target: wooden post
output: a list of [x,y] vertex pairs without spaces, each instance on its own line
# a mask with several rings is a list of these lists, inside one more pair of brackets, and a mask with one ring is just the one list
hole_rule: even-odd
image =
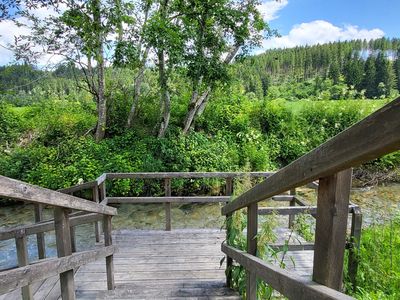
[[[289,215],[289,222],[288,226],[289,228],[293,228],[293,227],[295,220],[295,215]],[[296,202],[294,198],[290,201],[290,205],[291,207],[296,205]],[[293,198],[296,194],[296,189],[292,189],[291,191],[290,189],[290,195],[293,195]]]
[[[29,263],[28,255],[27,242],[27,238],[25,234],[25,232],[21,232],[21,233],[17,235],[15,239],[16,245],[18,264],[19,267],[27,266]],[[22,298],[24,300],[33,300],[33,296],[31,287],[32,286],[28,285],[21,288]]]
[[[258,203],[253,203],[248,206],[247,211],[247,252],[252,255],[257,256],[257,241],[256,237],[258,229]],[[257,300],[257,279],[255,273],[250,270],[247,270],[246,295],[246,300]]]
[[[45,236],[45,235],[42,231],[42,233],[38,233],[36,234],[37,238],[38,256],[39,259],[43,259],[46,258]],[[43,221],[43,205],[39,204],[35,204],[35,222],[37,223]]]
[[358,252],[360,247],[361,232],[362,226],[362,215],[361,211],[359,207],[354,207],[352,215],[352,221],[350,239],[349,257],[348,262],[348,271],[349,277],[353,287],[354,292],[356,289],[356,280],[359,260],[359,256]]
[[316,282],[337,290],[341,290],[342,286],[344,253],[345,249],[349,199],[351,184],[352,169],[348,169],[335,174],[319,179],[319,185],[317,207],[316,232],[315,237],[314,263],[313,270],[313,280]]
[[[72,227],[70,227],[71,245],[71,249],[72,253],[75,253],[76,251],[76,242],[75,233],[75,229],[72,225]],[[68,193],[72,196],[75,194],[72,192],[70,193]],[[69,213],[72,213],[73,211],[74,210],[69,210]]]
[[[166,227],[165,231],[171,231],[171,202],[166,202],[165,205],[165,209]],[[169,178],[165,178],[164,184],[165,188],[165,196],[167,197],[171,196],[171,179]]]
[[[107,282],[107,286],[108,290],[114,290],[115,288],[114,274],[113,255],[111,255],[106,257],[106,266]],[[112,216],[105,215],[103,219],[104,242],[105,247],[106,246],[111,246],[112,244]]]
[[[99,187],[96,185],[92,190],[92,198],[93,202],[98,203],[99,203]],[[96,221],[94,225],[95,225],[95,239],[97,243],[100,242],[100,223]]]
[[[232,270],[233,260],[230,256],[226,256],[226,285],[227,287],[231,287],[232,275]],[[231,196],[233,192],[233,178],[231,177],[227,177],[226,180],[226,184],[225,195],[227,196]],[[231,227],[227,226],[226,231],[226,237],[227,241],[230,235],[230,228]],[[229,214],[225,216],[227,221],[226,220],[227,225],[229,224],[228,220],[232,219],[232,214]]]
[[[54,207],[54,214],[55,230],[57,249],[58,257],[68,256],[72,254],[71,243],[71,237],[69,217],[69,209],[58,207]],[[61,296],[63,300],[74,300],[75,298],[74,277],[74,273],[73,269],[62,273],[60,273]]]
[[[99,198],[99,202],[102,202],[106,197],[106,181],[104,181],[100,184],[99,184],[98,188]],[[104,223],[103,226],[99,226],[100,229],[103,229],[104,227]]]

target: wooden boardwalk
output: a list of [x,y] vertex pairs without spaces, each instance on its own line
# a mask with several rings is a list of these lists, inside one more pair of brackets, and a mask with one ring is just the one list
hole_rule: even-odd
[[[224,255],[221,251],[221,244],[225,239],[225,232],[218,229],[174,229],[173,231],[143,230],[121,230],[113,232],[113,242],[118,249],[114,256],[114,265],[116,289],[112,291],[107,290],[106,268],[103,259],[83,266],[76,270],[75,277],[76,299],[83,299],[226,299],[241,299],[237,293],[226,287],[225,268],[225,262],[220,266],[220,262]],[[285,257],[286,269],[295,272],[301,276],[310,277],[312,271],[313,251],[289,251]],[[60,300],[60,289],[59,276],[53,276],[42,282],[32,284],[34,299],[41,300]],[[289,229],[280,227],[276,229],[279,243],[283,244],[290,234]],[[20,290],[16,290],[11,293],[0,296],[0,300],[13,299],[22,299]],[[290,244],[297,244],[304,241],[297,235],[292,232]]]
[[114,265],[116,289],[112,291],[107,291],[106,272],[104,261],[99,261],[81,267],[75,275],[76,291],[77,299],[240,299],[237,293],[225,287],[225,265],[220,266],[220,261],[224,256],[220,249],[225,236],[225,232],[211,229],[182,229],[169,232],[150,230],[124,230],[113,232],[113,243],[119,248],[114,256]]

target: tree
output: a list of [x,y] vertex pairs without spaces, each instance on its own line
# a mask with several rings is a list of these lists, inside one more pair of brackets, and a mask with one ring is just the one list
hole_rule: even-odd
[[363,78],[364,72],[364,63],[362,59],[357,55],[354,55],[348,59],[344,67],[344,74],[346,81],[347,84],[354,87],[356,89],[360,89]]
[[379,86],[379,93],[377,93],[377,97],[378,96],[388,97],[390,95],[391,91],[394,87],[395,83],[395,76],[393,68],[390,61],[385,56],[384,52],[380,52],[377,57],[375,62],[376,76],[375,83],[378,88]]
[[[57,12],[42,19],[37,17],[28,9],[19,12],[28,22],[22,24],[16,19],[17,24],[30,28],[31,34],[18,37],[13,47],[17,59],[36,62],[42,55],[51,55],[61,57],[63,61],[79,66],[83,74],[84,85],[81,85],[81,76],[76,76],[77,84],[88,91],[94,96],[97,106],[98,121],[95,132],[97,142],[104,138],[106,130],[106,115],[107,103],[105,95],[105,70],[106,60],[104,47],[112,42],[109,38],[116,31],[116,27],[120,22],[120,15],[116,15],[112,9],[113,3],[99,0],[73,1],[54,1],[48,6]],[[63,3],[63,10],[59,9],[59,3]]]
[[340,75],[340,68],[338,63],[337,60],[333,60],[330,66],[329,71],[329,78],[332,79],[332,80],[334,84],[338,84],[339,83]]
[[397,88],[400,92],[400,48],[397,52],[396,59],[394,63],[394,70],[396,78]]
[[192,86],[192,91],[187,113],[184,122],[183,131],[185,135],[193,124],[196,118],[201,115],[214,88],[219,82],[226,81],[228,76],[227,67],[241,50],[244,54],[251,47],[259,44],[262,38],[261,33],[265,29],[268,36],[276,33],[270,30],[263,21],[257,8],[259,1],[253,0],[236,1],[226,0],[216,0],[210,1],[192,0],[180,3],[179,10],[182,15],[182,22],[185,26],[185,63],[187,67],[187,74]]
[[371,98],[376,97],[377,93],[376,76],[376,70],[375,57],[371,56],[367,58],[364,69],[364,78],[362,84],[362,88],[366,91],[365,93],[366,97]]

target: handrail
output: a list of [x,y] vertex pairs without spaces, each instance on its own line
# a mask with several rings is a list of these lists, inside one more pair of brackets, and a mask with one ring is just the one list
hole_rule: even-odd
[[65,208],[79,210],[113,216],[117,214],[117,210],[115,208],[102,205],[86,200],[66,194],[43,188],[2,176],[0,176],[0,196],[3,197],[17,200],[30,202],[38,204],[42,204]]
[[226,215],[245,207],[275,195],[308,183],[323,177],[371,160],[400,149],[400,97],[379,110],[352,126],[280,170],[238,197],[233,201],[222,208],[222,214]]
[[[35,204],[35,224],[0,230],[0,240],[15,238],[19,268],[0,272],[0,294],[20,287],[23,299],[32,300],[33,294],[30,283],[55,275],[60,274],[61,299],[75,299],[74,276],[74,268],[100,258],[105,258],[106,262],[107,284],[108,289],[112,290],[115,286],[113,270],[113,257],[114,249],[111,238],[111,217],[117,214],[117,209],[98,203],[100,186],[104,187],[106,176],[102,175],[98,180],[58,191],[54,191],[2,176],[0,176],[0,197],[8,198]],[[99,241],[99,233],[98,222],[101,217],[103,221],[104,237],[104,245],[101,249],[73,254],[76,250],[74,226],[86,223],[95,222],[96,236],[96,241]],[[41,260],[33,265],[29,265],[27,238],[28,234],[37,234],[39,259],[45,258],[45,252],[44,231],[55,230],[58,259],[45,261]],[[73,192],[87,188],[93,188],[93,202],[73,196]],[[54,207],[54,220],[42,221],[42,211],[43,205],[49,205]],[[80,211],[77,213],[70,213],[74,210]]]
[[[45,221],[28,225],[14,227],[0,230],[0,241],[5,240],[16,238],[22,235],[31,235],[35,234],[42,233],[54,230],[54,220]],[[70,217],[70,227],[78,226],[78,225],[96,222],[96,221],[100,221],[104,218],[100,214],[90,213],[91,214],[79,215]]]
[[271,264],[257,257],[240,250],[234,248],[223,243],[221,246],[221,250],[240,264],[247,269],[251,269],[258,277],[266,281],[275,289],[290,299],[305,300],[327,300],[336,299],[349,300],[353,298],[320,284],[318,284],[310,280],[306,280],[293,273]]
[[106,247],[94,250],[85,251],[58,258],[51,259],[34,264],[5,271],[0,273],[0,294],[8,293],[18,288],[22,288],[32,283],[43,280],[56,275],[76,268],[83,265],[111,255],[115,252],[115,246],[106,246]]
[[59,189],[56,191],[61,192],[67,194],[82,190],[96,187],[98,184],[97,180],[93,180],[95,181],[91,181],[79,184],[66,188]]
[[[247,253],[228,245],[222,244],[222,251],[227,254],[227,283],[230,285],[232,258],[246,269],[246,298],[252,300],[257,298],[257,277],[261,278],[271,286],[290,298],[303,299],[352,299],[341,293],[333,290],[341,290],[346,231],[349,207],[352,167],[400,149],[400,97],[329,140],[280,170],[227,204],[221,209],[221,213],[229,218],[235,211],[247,207]],[[308,183],[319,178],[317,208],[315,245],[314,250],[313,280],[306,284],[302,280],[271,265],[257,258],[258,202]],[[359,242],[353,239],[360,236],[362,216],[358,208],[354,207],[352,213],[352,243],[357,246]],[[349,265],[354,283],[357,260],[352,250],[349,255],[352,261]],[[293,206],[298,202],[302,206],[304,202],[293,197],[290,201]],[[292,208],[291,212],[304,209]],[[288,200],[290,196],[282,198]],[[319,289],[314,290],[317,284]]]
[[129,178],[144,179],[160,179],[171,178],[175,179],[182,178],[218,178],[239,177],[243,176],[258,177],[266,177],[271,176],[274,172],[158,172],[150,173],[144,172],[140,173],[105,173],[107,179],[125,179]]

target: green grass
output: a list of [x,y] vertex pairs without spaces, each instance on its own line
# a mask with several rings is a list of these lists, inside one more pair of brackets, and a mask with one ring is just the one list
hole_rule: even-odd
[[[352,295],[359,299],[374,300],[391,300],[400,299],[400,213],[390,221],[382,225],[373,225],[362,230],[361,245],[359,253],[360,262],[357,277],[357,285],[356,290]],[[351,289],[350,284],[346,281],[347,289]]]

